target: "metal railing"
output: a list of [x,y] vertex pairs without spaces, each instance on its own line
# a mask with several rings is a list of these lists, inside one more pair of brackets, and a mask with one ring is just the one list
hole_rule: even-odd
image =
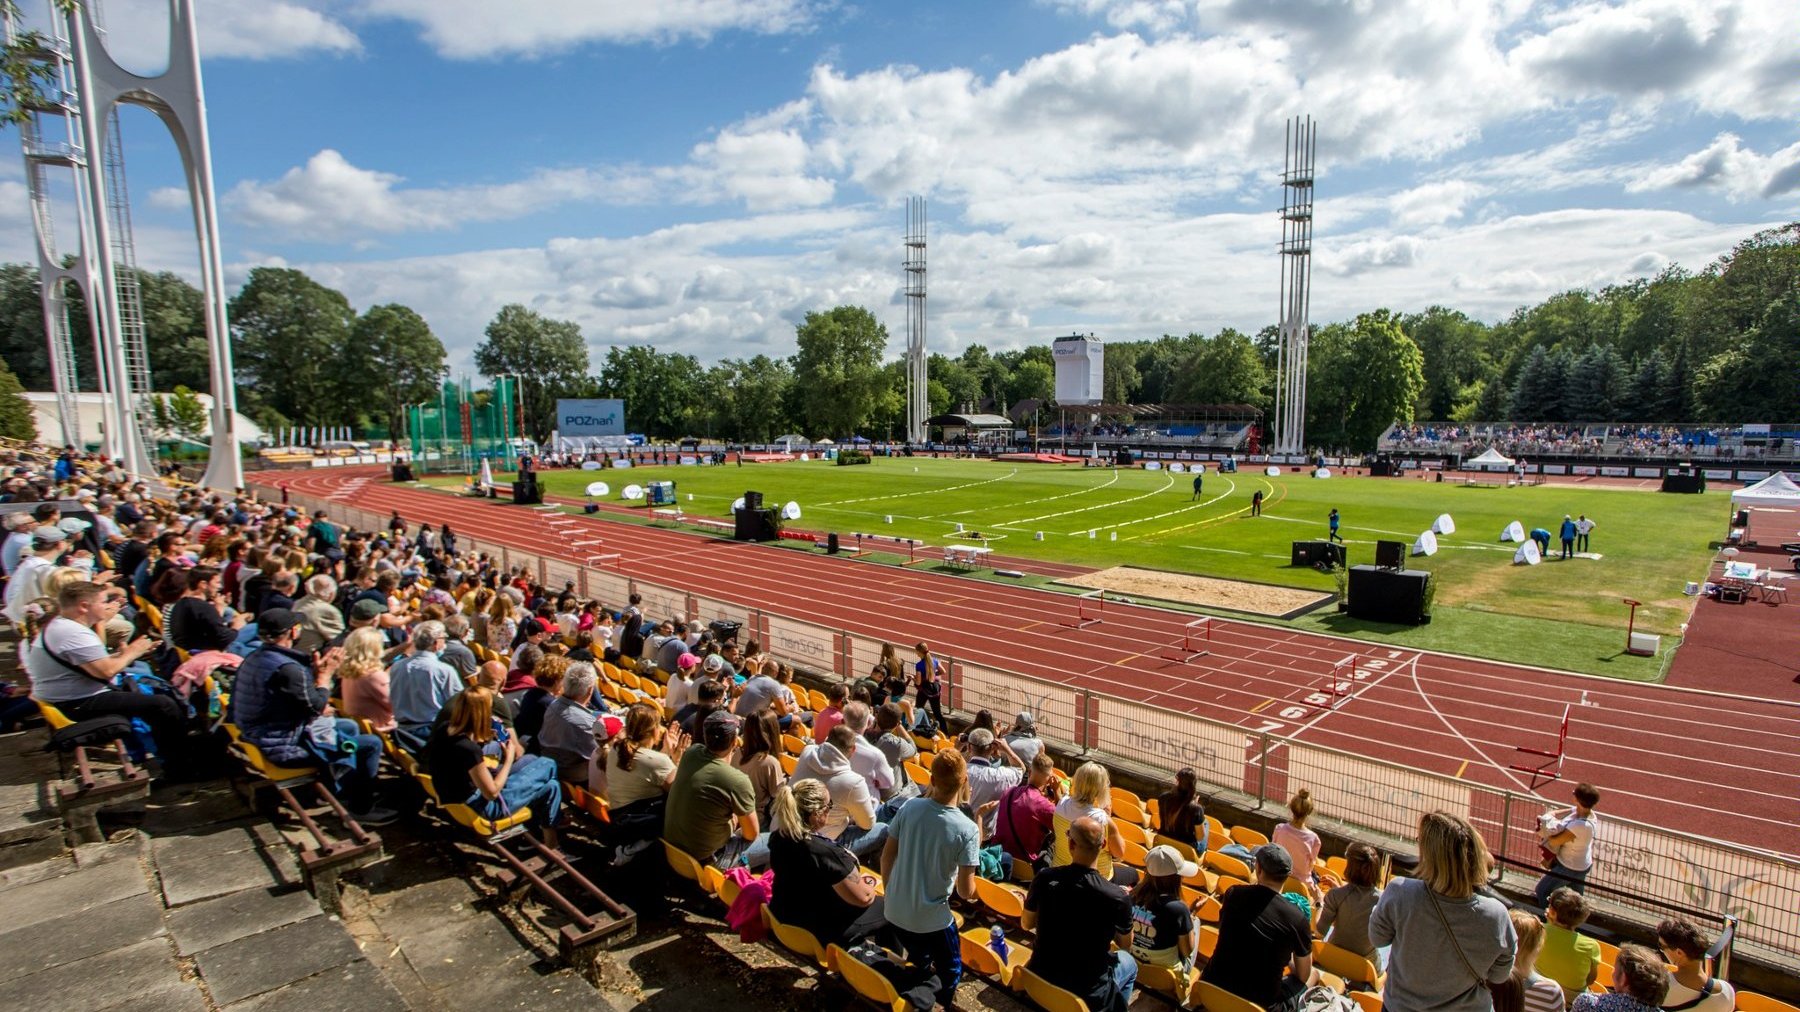
[[[1537,817],[1550,806],[1542,799],[1027,675],[965,657],[943,657],[947,663],[946,708],[963,716],[985,708],[1003,719],[1021,711],[1033,713],[1045,741],[1100,760],[1114,758],[1166,774],[1192,767],[1201,781],[1279,807],[1299,787],[1308,787],[1320,811],[1360,832],[1386,838],[1401,852],[1411,847],[1420,813],[1440,808],[1466,816],[1482,832],[1496,858],[1517,869],[1538,867]],[[1736,940],[1800,956],[1800,862],[1785,855],[1609,816],[1599,824],[1589,885],[1621,905],[1659,917],[1681,909],[1721,921],[1735,919]],[[606,569],[574,565],[486,540],[469,539],[462,546],[486,551],[503,567],[526,564],[544,585],[573,568],[580,592],[617,608],[636,592],[647,617],[690,616],[732,619],[777,658],[819,675],[853,679],[869,671],[884,641],[907,643],[898,633],[856,632],[722,598],[703,597]],[[387,515],[296,494],[307,509],[324,508],[333,520],[367,530],[383,529]]]

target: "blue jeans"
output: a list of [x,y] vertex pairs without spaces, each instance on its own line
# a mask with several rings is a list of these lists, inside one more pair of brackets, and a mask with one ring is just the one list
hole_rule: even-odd
[[889,834],[890,826],[886,824],[877,822],[867,830],[861,829],[853,823],[847,826],[837,839],[838,844],[848,850],[864,865],[870,864],[872,856],[878,861],[883,846]]
[[1112,954],[1114,961],[1112,976],[1116,989],[1123,999],[1122,1005],[1129,1005],[1132,997],[1138,975],[1138,965],[1134,957],[1129,952],[1119,951]]
[[[945,1007],[953,1005],[962,970],[960,954],[961,939],[953,923],[940,930],[916,934],[895,926],[893,930],[909,961],[931,975],[904,994],[917,1007],[928,1007],[932,998]],[[1135,981],[1136,963],[1132,962],[1132,976]]]
[[541,818],[541,825],[551,826],[558,822],[562,793],[555,762],[542,757],[525,756],[515,762],[497,799],[488,799],[478,791],[471,795],[468,805],[488,819],[501,819],[524,807],[537,807],[534,815]]
[[1551,867],[1540,880],[1535,889],[1536,898],[1540,906],[1548,907],[1550,894],[1557,889],[1565,886],[1578,893],[1585,892],[1585,881],[1591,869],[1578,871],[1566,867],[1558,860],[1553,863]]

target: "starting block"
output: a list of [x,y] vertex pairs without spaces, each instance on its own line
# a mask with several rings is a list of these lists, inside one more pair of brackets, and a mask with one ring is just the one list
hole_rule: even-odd
[[1102,623],[1104,618],[1104,607],[1106,599],[1104,589],[1081,594],[1077,599],[1077,614],[1074,628],[1084,628]]
[[1323,682],[1314,686],[1312,691],[1302,700],[1303,704],[1329,710],[1336,710],[1345,702],[1354,697],[1357,683],[1357,655],[1349,655],[1334,664],[1331,672]]
[[1515,750],[1523,754],[1543,758],[1543,762],[1533,766],[1529,762],[1510,765],[1509,769],[1531,775],[1530,787],[1533,791],[1541,784],[1553,782],[1561,778],[1567,739],[1571,706],[1566,704],[1559,728],[1556,749],[1552,751],[1520,746]]

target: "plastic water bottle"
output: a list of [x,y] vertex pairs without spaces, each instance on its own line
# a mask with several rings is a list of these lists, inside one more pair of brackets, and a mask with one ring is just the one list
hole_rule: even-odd
[[996,924],[990,927],[990,948],[999,958],[1003,964],[1007,962],[1009,957],[1009,947],[1006,941],[1003,926]]

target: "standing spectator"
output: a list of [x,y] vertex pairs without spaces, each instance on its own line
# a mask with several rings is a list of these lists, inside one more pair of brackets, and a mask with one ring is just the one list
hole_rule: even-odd
[[812,725],[812,737],[815,744],[821,744],[826,741],[828,733],[843,720],[843,708],[849,697],[849,687],[847,683],[839,682],[828,687],[826,694],[828,705],[815,716]]
[[1197,787],[1197,774],[1192,767],[1184,767],[1177,771],[1173,788],[1157,798],[1158,834],[1195,848],[1196,853],[1204,853],[1208,846],[1208,826]]
[[948,730],[948,724],[943,715],[941,707],[942,676],[942,665],[933,655],[928,643],[921,641],[914,648],[918,658],[915,664],[915,712],[929,711],[938,731]]
[[[1513,909],[1509,913],[1517,940],[1517,951],[1512,972],[1508,980],[1492,987],[1495,1012],[1563,1012],[1567,1005],[1561,985],[1536,971],[1535,964],[1544,941],[1544,925],[1535,914],[1523,909]],[[1722,1012],[1730,1012],[1729,1007]]]
[[952,891],[966,900],[973,901],[982,840],[979,825],[958,810],[967,788],[966,769],[961,754],[949,749],[933,756],[929,793],[904,805],[891,824],[891,832],[883,848],[880,871],[886,886],[886,915],[910,961],[931,975],[907,995],[916,1007],[929,1008],[933,998],[947,1008],[952,1007],[961,974],[960,939],[948,904]]
[[1069,863],[1072,857],[1068,844],[1068,827],[1081,818],[1093,818],[1105,832],[1105,845],[1097,861],[1097,870],[1116,884],[1127,888],[1135,884],[1137,877],[1135,871],[1117,860],[1125,854],[1123,837],[1111,817],[1110,777],[1105,767],[1089,761],[1078,768],[1071,782],[1070,795],[1062,799],[1055,808],[1050,862],[1053,867]]
[[1255,490],[1252,495],[1250,516],[1257,517],[1262,515],[1263,493],[1261,490]]
[[1578,553],[1589,553],[1589,540],[1591,532],[1596,525],[1595,521],[1589,518],[1584,514],[1580,514],[1575,522],[1576,528],[1577,542],[1576,549]]
[[[446,719],[433,728],[423,756],[440,800],[467,805],[483,817],[497,820],[526,807],[536,806],[546,844],[553,848],[559,846],[554,826],[559,815],[562,794],[554,763],[542,757],[525,755],[515,735],[501,737],[492,715],[493,692],[480,684],[457,695],[450,703]],[[500,766],[490,770],[484,757],[491,743],[498,743]]]
[[1537,963],[1539,971],[1557,982],[1567,995],[1576,995],[1584,991],[1596,981],[1601,960],[1599,944],[1593,939],[1577,932],[1589,915],[1588,904],[1582,895],[1565,886],[1552,892],[1546,907],[1545,939]]
[[1311,927],[1307,917],[1297,905],[1282,897],[1281,890],[1292,869],[1287,851],[1270,842],[1255,849],[1251,863],[1255,881],[1228,889],[1221,899],[1218,943],[1202,974],[1202,979],[1271,1012],[1290,1012],[1298,1007],[1298,1000],[1313,978]]
[[1660,950],[1667,961],[1675,968],[1668,992],[1663,1001],[1664,1009],[1677,1012],[1733,1012],[1736,996],[1733,987],[1724,980],[1713,977],[1707,970],[1708,940],[1695,925],[1681,918],[1659,922],[1656,933]]
[[863,874],[855,857],[820,834],[832,805],[824,785],[817,781],[799,781],[778,788],[773,803],[773,830],[768,847],[776,884],[769,902],[770,912],[783,923],[809,930],[821,945],[853,946],[864,938],[887,931],[884,905],[872,878]]
[[878,852],[889,833],[889,826],[875,822],[876,804],[863,777],[851,765],[850,756],[857,748],[860,737],[853,729],[840,723],[832,729],[825,742],[808,748],[799,758],[793,773],[793,780],[818,780],[826,785],[831,799],[831,808],[821,833],[865,861]]
[[1181,895],[1181,879],[1198,875],[1200,866],[1184,859],[1176,849],[1166,844],[1150,848],[1146,858],[1146,874],[1132,894],[1133,938],[1131,948],[1133,956],[1141,963],[1173,969],[1181,977],[1192,967],[1198,944],[1198,924],[1189,905]]
[[1571,516],[1565,515],[1560,527],[1561,551],[1560,560],[1567,560],[1573,556],[1577,527]]
[[593,665],[582,661],[569,665],[562,679],[561,695],[549,702],[535,740],[541,753],[555,762],[562,779],[579,782],[585,779],[588,765],[595,751],[595,723],[603,711],[594,697],[599,675]]
[[[1007,790],[1022,783],[1025,779],[1026,767],[1003,739],[996,738],[990,729],[976,728],[968,733],[967,743],[970,754],[967,763],[971,806],[979,809],[991,801],[997,802]],[[991,812],[983,822],[983,838],[991,838],[995,832],[995,817]]]
[[1599,803],[1601,793],[1590,783],[1582,782],[1573,789],[1574,806],[1564,811],[1548,813],[1540,818],[1538,830],[1543,849],[1549,856],[1546,873],[1536,886],[1535,893],[1540,905],[1547,904],[1550,894],[1559,887],[1566,886],[1579,893],[1584,891],[1586,879],[1593,866],[1593,843],[1596,831],[1596,821],[1593,810]]
[[1384,1008],[1398,1012],[1484,1012],[1492,1006],[1487,988],[1510,977],[1517,940],[1504,905],[1477,892],[1491,870],[1492,859],[1480,835],[1463,817],[1437,810],[1422,816],[1419,825],[1419,859],[1415,879],[1396,879],[1388,884],[1370,917],[1370,939],[1376,946],[1391,945],[1384,992]]
[[[1124,893],[1096,871],[1095,863],[1102,849],[1105,829],[1094,819],[1081,818],[1070,827],[1069,842],[1072,858],[1070,864],[1048,870],[1034,878],[1023,904],[1022,928],[1035,932],[1035,947],[1027,968],[1046,981],[1075,994],[1094,1012],[1124,1012],[1130,1003],[1137,975],[1137,963],[1130,951],[1134,940],[1133,904]],[[1109,952],[1109,943],[1119,948]]]
[[738,744],[741,720],[727,712],[713,711],[701,723],[701,739],[682,754],[666,803],[664,839],[702,863],[726,868],[735,865],[759,836],[754,790],[747,775],[730,765],[729,758]]
[[1328,516],[1328,542],[1344,543],[1339,531],[1341,518],[1337,508],[1333,507]]
[[1022,765],[1029,768],[1034,758],[1042,751],[1044,744],[1038,735],[1034,716],[1030,712],[1021,711],[1016,716],[1010,730],[1004,737],[1006,743],[1017,757]]
[[435,621],[424,621],[415,628],[412,638],[413,652],[395,662],[390,670],[389,691],[397,727],[395,733],[396,741],[416,754],[422,750],[440,711],[462,688],[461,678],[437,656],[445,638],[443,623]]
[[1368,959],[1380,969],[1385,966],[1386,956],[1369,940],[1369,917],[1380,897],[1379,879],[1381,871],[1380,859],[1373,847],[1363,843],[1353,843],[1346,850],[1345,882],[1325,894],[1315,931],[1332,944]]
[[1316,883],[1315,865],[1321,850],[1321,840],[1317,833],[1306,827],[1306,822],[1314,810],[1309,789],[1302,788],[1289,800],[1290,820],[1276,825],[1271,836],[1272,841],[1288,851],[1294,870],[1294,877],[1306,885],[1310,900],[1316,905],[1320,899]]
[[1055,823],[1054,813],[1058,785],[1053,764],[1048,754],[1040,751],[1032,760],[1028,782],[1013,786],[1002,794],[995,815],[996,830],[995,840],[1017,862],[1023,862],[1040,871],[1047,867],[1051,833]]
[[1659,955],[1641,945],[1628,944],[1621,946],[1614,962],[1611,992],[1606,994],[1584,993],[1575,998],[1570,1012],[1658,1012],[1666,999],[1670,984],[1670,976]]

